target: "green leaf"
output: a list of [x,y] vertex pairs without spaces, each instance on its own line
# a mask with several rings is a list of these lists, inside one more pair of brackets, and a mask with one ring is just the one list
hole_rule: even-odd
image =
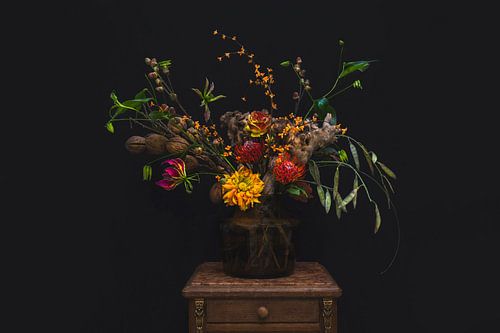
[[340,205],[342,209],[342,207],[346,207],[356,196],[358,189],[359,191],[359,186],[355,188],[353,188],[353,189],[342,201]]
[[170,60],[165,60],[161,61],[157,64],[161,67],[159,68],[164,68],[169,69],[172,64],[172,61]]
[[307,193],[304,188],[300,187],[301,186],[293,185],[293,184],[289,186],[286,191],[290,194],[293,195],[297,196],[301,196],[303,194],[307,195]]
[[308,168],[310,173],[317,185],[320,185],[321,183],[319,168],[314,160],[310,159],[309,164],[309,168]]
[[325,194],[325,210],[327,214],[328,214],[331,208],[331,195],[329,191],[327,190]]
[[378,206],[374,201],[375,209],[375,224],[374,233],[377,233],[381,225],[381,218]]
[[336,171],[334,177],[333,193],[334,195],[338,194],[339,181],[340,171],[340,166],[337,166]]
[[105,126],[105,127],[109,132],[113,134],[114,132],[114,127],[112,123],[111,122],[107,122]]
[[112,109],[116,109],[112,119],[128,110],[136,112],[140,111],[143,104],[148,102],[154,98],[146,97],[147,89],[143,89],[137,94],[134,99],[121,102],[119,101],[117,96],[115,92],[110,93],[110,97],[114,103]]
[[288,60],[286,61],[284,61],[280,63],[280,66],[285,67],[289,67],[291,64],[292,63]]
[[335,125],[337,122],[336,112],[334,108],[330,105],[328,98],[319,98],[321,99],[314,100],[313,103],[313,111],[317,113],[318,117],[322,120],[323,120],[329,112],[332,116],[332,120],[330,122],[331,125]]
[[360,165],[358,153],[356,148],[353,143],[349,141],[350,150],[354,160],[356,168],[359,170],[360,169]]
[[374,167],[372,162],[372,158],[371,158],[369,153],[367,149],[360,143],[358,141],[358,145],[362,148],[363,154],[366,160],[372,174],[374,174]]
[[148,115],[151,120],[162,120],[169,119],[170,117],[170,115],[166,112],[152,111],[154,112],[149,113],[149,115]]
[[348,162],[348,156],[346,152],[344,151],[346,150],[340,150],[339,153],[339,157],[342,162]]
[[382,163],[378,161],[377,162],[377,163],[386,174],[390,177],[394,179],[396,179],[397,178],[395,173],[392,170]]
[[371,152],[371,159],[373,163],[376,163],[378,159],[377,155],[373,152]]
[[348,62],[344,62],[343,66],[343,70],[338,78],[342,78],[356,71],[364,72],[369,66],[370,63],[376,61],[374,60],[370,61],[360,61]]
[[219,96],[209,98],[208,101],[209,102],[213,102],[226,97],[227,96],[221,95],[217,95]]
[[148,181],[151,180],[152,176],[152,167],[149,165],[144,165],[143,168],[143,179],[144,181]]
[[[357,188],[358,186],[358,177],[356,174],[354,180],[353,184],[353,188]],[[356,208],[357,200],[357,193],[356,193],[353,199],[353,207]]]
[[341,203],[341,197],[339,193],[337,192],[338,193],[334,193],[335,206],[337,218],[339,219],[341,218],[342,210],[340,205]]
[[325,195],[323,187],[320,185],[318,185],[317,188],[318,198],[320,202],[323,207],[325,206]]
[[385,181],[389,186],[392,193],[393,193],[394,195],[395,191],[391,183],[387,177],[383,175],[382,176]]

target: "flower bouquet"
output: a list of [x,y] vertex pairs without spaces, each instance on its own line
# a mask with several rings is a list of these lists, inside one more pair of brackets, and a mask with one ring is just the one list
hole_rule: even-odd
[[[252,106],[245,106],[246,110],[222,112],[216,109],[217,101],[227,96],[216,93],[214,83],[206,79],[202,89],[193,88],[190,97],[200,99],[200,110],[186,110],[171,82],[172,61],[146,58],[148,87],[143,89],[133,99],[121,101],[113,91],[111,98],[113,102],[106,127],[112,134],[117,124],[125,122],[146,133],[130,137],[125,144],[127,150],[134,154],[145,153],[156,156],[143,167],[143,177],[146,182],[154,179],[156,185],[168,191],[182,186],[189,194],[193,191],[194,185],[205,177],[212,182],[209,197],[214,204],[223,203],[229,207],[237,207],[234,217],[222,224],[224,244],[224,268],[227,274],[246,277],[270,277],[287,275],[293,271],[294,255],[291,232],[297,221],[283,209],[281,198],[288,197],[301,202],[318,199],[327,214],[333,210],[339,220],[349,205],[356,207],[358,194],[364,192],[374,211],[374,232],[378,232],[381,222],[379,206],[369,191],[368,180],[375,184],[385,193],[390,207],[393,190],[391,180],[396,178],[394,173],[360,142],[347,134],[347,129],[338,122],[337,113],[332,104],[339,95],[351,89],[362,89],[361,80],[349,80],[353,73],[366,71],[373,61],[342,61],[344,42],[339,42],[340,53],[338,74],[327,93],[319,95],[314,94],[300,57],[293,61],[283,61],[280,66],[282,72],[292,71],[299,87],[290,94],[294,102],[294,110],[283,110],[277,105],[274,88],[276,77],[273,68],[259,65],[254,55],[236,38],[214,31],[213,35],[234,45],[233,49],[216,58],[221,63],[238,57],[251,67],[252,75],[247,79],[251,88],[260,89],[268,104],[268,109],[255,110]],[[347,178],[353,185],[349,193],[340,194],[341,169],[348,171],[342,179]],[[326,172],[333,174],[333,184],[326,184],[321,177]],[[246,96],[239,97],[247,105],[251,104]]]

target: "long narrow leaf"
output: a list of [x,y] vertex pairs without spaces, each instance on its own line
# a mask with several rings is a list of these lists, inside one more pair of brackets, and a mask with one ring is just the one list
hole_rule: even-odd
[[397,179],[396,175],[392,170],[382,163],[378,161],[377,162],[377,163],[386,174],[390,177],[394,179]]
[[340,219],[341,217],[342,210],[340,206],[341,202],[340,195],[337,191],[335,194],[334,192],[335,207],[337,218]]
[[372,159],[368,151],[362,144],[358,142],[358,145],[362,148],[363,154],[372,174],[374,174],[374,165],[373,167]]
[[349,141],[350,150],[354,160],[356,168],[359,170],[360,169],[360,165],[358,153],[356,148],[353,143]]
[[311,159],[309,162],[309,171],[315,182],[319,185],[321,184],[320,178],[320,174],[319,169],[317,165],[314,160]]
[[340,166],[337,166],[336,171],[334,177],[333,194],[335,195],[337,192],[338,194],[339,180]]
[[374,203],[375,207],[375,224],[374,233],[377,233],[381,225],[381,217],[378,206],[376,203]]
[[320,202],[323,207],[325,206],[325,194],[322,186],[320,185],[318,185],[317,188],[318,198]]
[[[353,185],[353,189],[358,187],[358,177],[356,174],[354,180]],[[357,191],[353,199],[353,207],[356,208],[357,200]]]
[[328,214],[331,208],[331,201],[332,201],[330,192],[327,190],[325,194],[325,210],[327,214]]
[[355,187],[342,201],[341,204],[341,208],[344,207],[345,207],[354,199],[356,195],[358,190],[359,190],[359,187]]

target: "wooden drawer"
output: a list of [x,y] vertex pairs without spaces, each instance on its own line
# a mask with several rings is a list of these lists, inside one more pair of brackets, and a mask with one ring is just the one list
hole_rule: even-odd
[[207,299],[207,303],[206,314],[208,323],[305,323],[318,323],[320,319],[320,315],[319,300],[311,298],[292,298],[274,299]]

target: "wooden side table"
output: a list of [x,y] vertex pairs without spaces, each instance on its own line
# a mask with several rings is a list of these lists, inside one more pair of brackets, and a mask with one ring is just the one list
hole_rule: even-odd
[[244,333],[268,332],[337,333],[337,300],[341,295],[342,291],[324,267],[316,262],[297,262],[294,274],[288,277],[273,279],[247,279],[235,278],[224,275],[221,262],[207,262],[198,267],[181,293],[189,300],[189,333],[222,333],[235,332]]

